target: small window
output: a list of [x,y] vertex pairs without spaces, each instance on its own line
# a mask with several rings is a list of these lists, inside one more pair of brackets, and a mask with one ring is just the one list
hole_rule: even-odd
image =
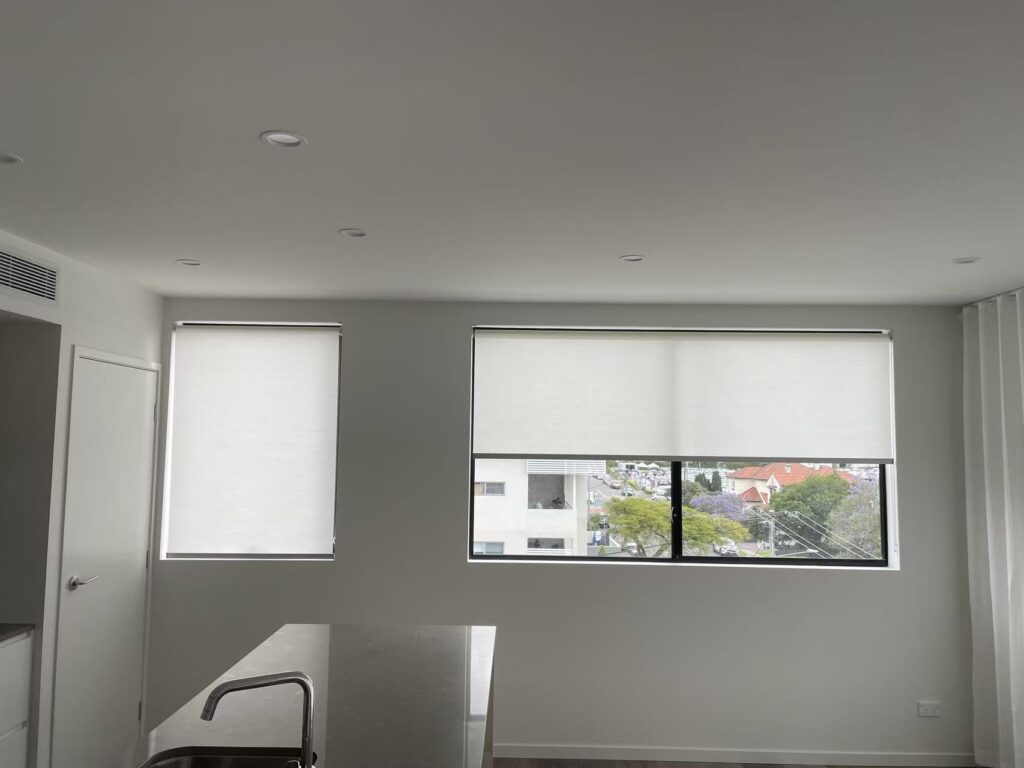
[[339,326],[228,325],[181,323],[175,329],[173,341],[163,552],[166,557],[245,558],[333,558],[337,456],[340,338]]
[[473,555],[500,555],[504,554],[504,542],[473,542]]
[[527,541],[527,548],[530,550],[556,550],[564,552],[567,548],[566,538],[542,538],[529,538]]
[[485,481],[487,482],[478,482],[474,483],[474,494],[477,496],[505,496],[505,482],[499,482]]

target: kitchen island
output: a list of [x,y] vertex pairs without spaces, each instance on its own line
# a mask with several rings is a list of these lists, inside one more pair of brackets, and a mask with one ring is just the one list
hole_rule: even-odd
[[298,685],[283,685],[233,693],[223,697],[211,722],[199,718],[209,690],[226,680],[300,670],[311,678],[315,689],[312,740],[318,768],[490,768],[491,689],[495,628],[486,626],[391,626],[288,624],[281,628],[148,734],[124,762],[133,767],[156,763],[153,757],[186,747],[297,748],[301,739],[302,693]]

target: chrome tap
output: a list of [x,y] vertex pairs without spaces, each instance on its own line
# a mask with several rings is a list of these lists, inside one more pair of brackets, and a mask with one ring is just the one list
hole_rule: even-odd
[[301,757],[301,768],[313,768],[313,759],[312,738],[314,694],[312,680],[305,674],[297,671],[244,678],[224,682],[218,685],[210,692],[202,711],[201,718],[206,721],[212,721],[220,699],[228,693],[271,686],[293,683],[299,685],[303,691],[303,715]]

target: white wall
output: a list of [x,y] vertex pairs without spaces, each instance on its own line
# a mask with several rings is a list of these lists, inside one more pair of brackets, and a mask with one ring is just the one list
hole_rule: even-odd
[[[174,300],[165,302],[165,319],[314,320],[343,322],[340,482],[337,562],[160,562],[155,567],[148,720],[158,722],[284,621],[498,624],[495,742],[499,754],[873,764],[970,764],[971,730],[961,448],[959,320],[953,308],[510,305],[364,302],[269,302]],[[900,571],[644,564],[466,563],[470,413],[470,333],[474,323],[633,326],[889,327],[894,328],[901,562]],[[917,719],[915,700],[936,697],[946,705],[942,719]]]
[[156,295],[133,284],[76,262],[28,241],[0,232],[0,249],[25,257],[46,260],[60,269],[60,300],[57,307],[0,292],[0,310],[61,324],[61,335],[47,548],[44,604],[42,626],[36,633],[36,653],[40,663],[37,710],[34,715],[38,727],[37,748],[38,766],[48,766],[56,621],[59,595],[60,545],[63,523],[64,483],[71,373],[72,345],[80,345],[155,361],[160,359],[161,301]]

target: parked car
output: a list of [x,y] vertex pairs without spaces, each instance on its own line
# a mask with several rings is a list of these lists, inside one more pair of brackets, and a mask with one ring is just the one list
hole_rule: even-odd
[[738,548],[734,541],[725,538],[718,546],[717,549],[719,555],[724,557],[729,556],[738,557],[739,555]]
[[607,484],[613,489],[621,489],[623,485],[621,480],[612,479]]

